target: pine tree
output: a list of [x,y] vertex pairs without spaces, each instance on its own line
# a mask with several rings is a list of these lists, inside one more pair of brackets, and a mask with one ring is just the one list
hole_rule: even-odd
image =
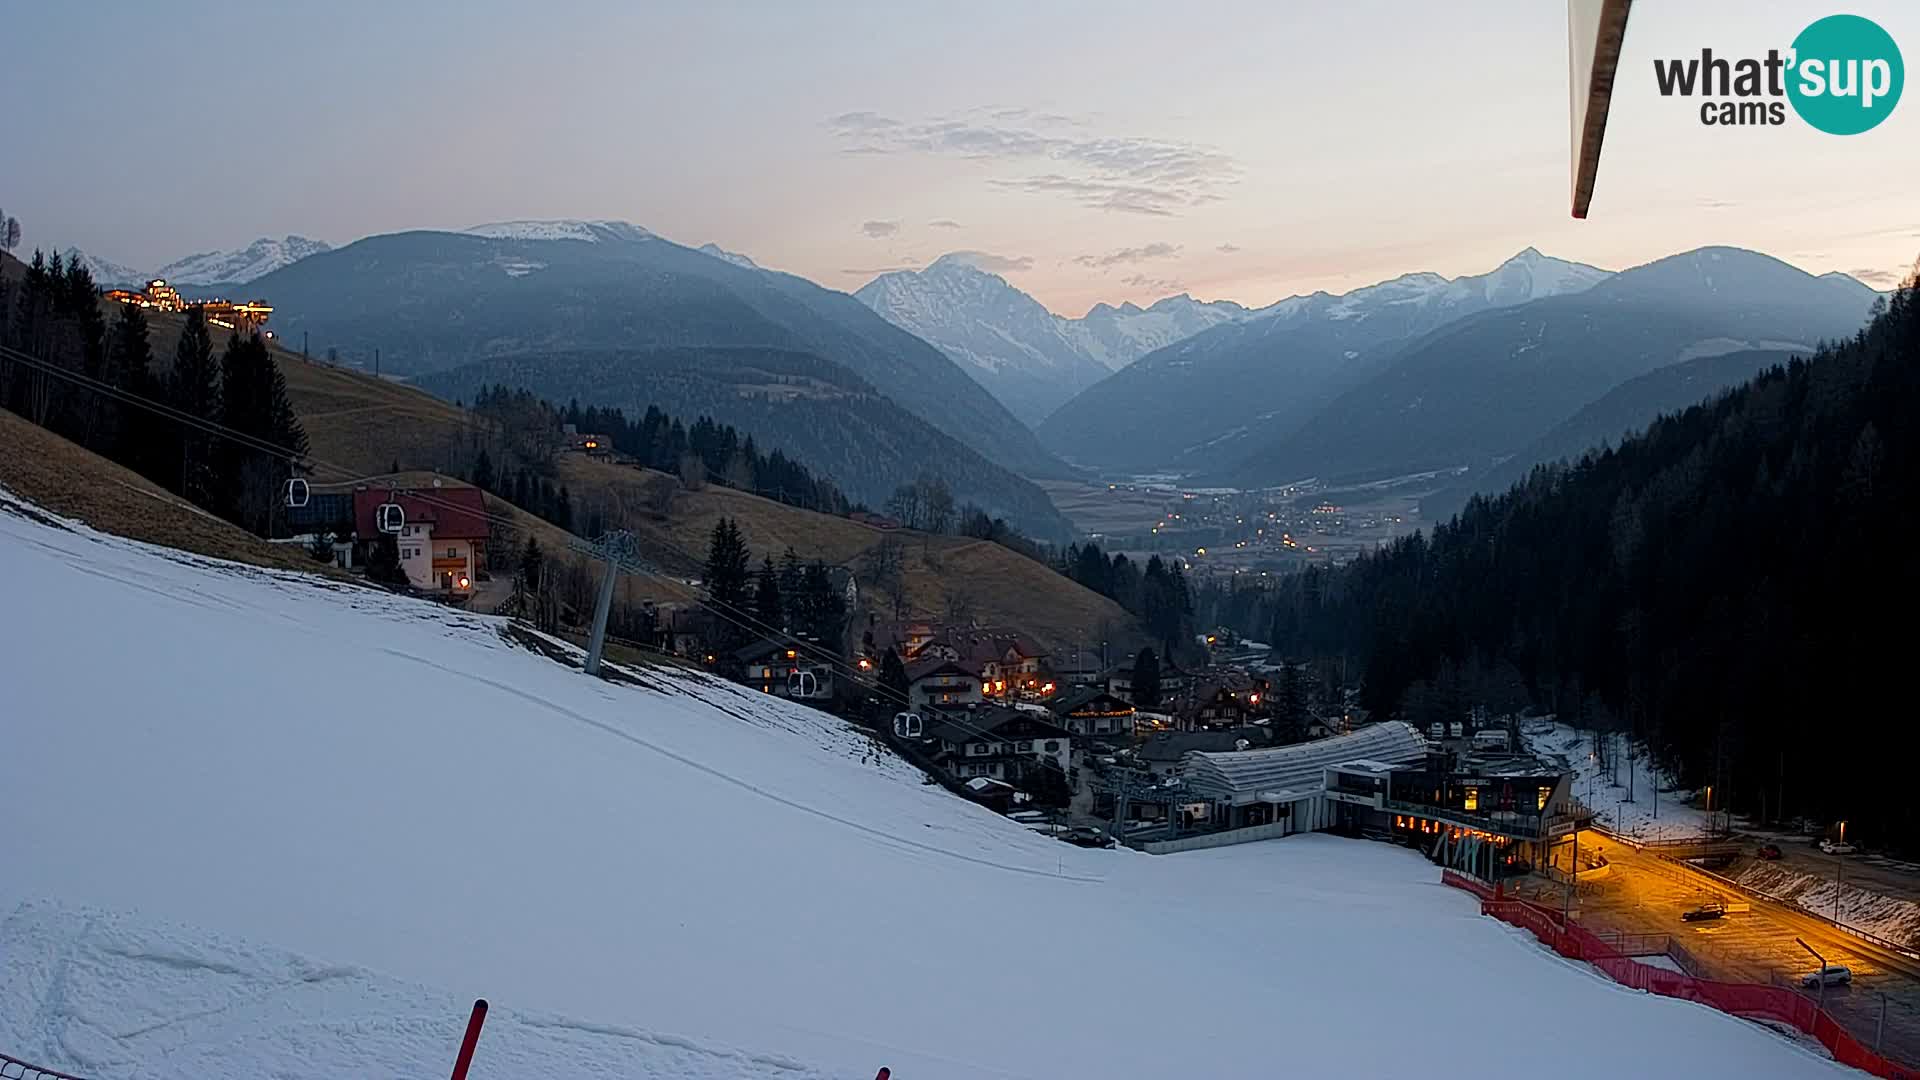
[[295,461],[308,451],[307,437],[288,396],[284,377],[260,334],[232,335],[221,361],[220,422],[240,437],[223,440],[213,456],[218,480],[215,496],[221,504],[213,508],[244,527],[263,535],[271,533],[275,512]]
[[1305,737],[1308,718],[1305,694],[1296,664],[1290,661],[1283,661],[1276,689],[1276,698],[1273,708],[1276,732],[1289,741],[1296,741]]
[[783,609],[782,592],[771,554],[765,556],[755,584],[754,599],[754,612],[756,620],[763,625],[762,629],[768,632],[784,630],[787,626]]
[[559,490],[555,510],[555,523],[564,531],[573,531],[573,514],[569,492],[566,486],[562,485]]
[[890,647],[882,659],[879,678],[880,686],[890,691],[892,696],[900,703],[908,703],[910,685],[905,667],[896,650]]
[[[148,322],[141,308],[132,304],[123,304],[113,327],[110,348],[109,380],[139,398],[151,401],[163,398],[165,393],[155,384]],[[127,405],[122,411],[113,458],[157,482],[166,475],[166,462],[172,453],[163,449],[165,429],[177,427],[144,405]]]
[[479,452],[472,473],[472,482],[474,486],[485,492],[492,492],[495,485],[495,476],[492,462],[486,449],[482,448]]
[[710,604],[726,629],[722,631],[724,644],[736,648],[742,636],[737,624],[748,603],[749,569],[749,552],[734,519],[722,517],[713,528],[705,571],[705,580]]
[[844,594],[834,587],[831,573],[823,561],[815,560],[806,570],[800,592],[808,618],[806,633],[837,651],[842,647],[847,614]]
[[1141,649],[1135,659],[1131,681],[1134,704],[1139,707],[1151,709],[1159,705],[1162,691],[1159,660],[1154,650],[1150,646]]
[[[219,413],[219,388],[212,341],[201,308],[189,308],[167,384],[167,404],[177,411],[197,418],[215,418]],[[197,429],[179,423],[169,425],[178,438],[178,467],[169,470],[172,482],[166,485],[200,506],[215,509],[212,437]]]

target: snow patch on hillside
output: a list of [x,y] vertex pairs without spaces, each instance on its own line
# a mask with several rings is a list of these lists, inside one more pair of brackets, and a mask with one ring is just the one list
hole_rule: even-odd
[[1549,762],[1562,765],[1573,773],[1573,795],[1594,811],[1596,822],[1609,830],[1643,840],[1682,839],[1706,836],[1708,821],[1704,809],[1693,805],[1696,792],[1671,788],[1671,781],[1661,776],[1657,803],[1653,794],[1657,770],[1642,748],[1634,753],[1630,779],[1624,739],[1614,739],[1613,749],[1618,759],[1612,766],[1603,768],[1592,733],[1550,719],[1523,722],[1522,737],[1529,751]]
[[491,238],[535,241],[570,240],[597,242],[612,240],[638,240],[652,238],[656,235],[641,227],[625,221],[608,220],[554,219],[550,220],[525,220],[498,222],[472,226],[462,231],[468,234]]

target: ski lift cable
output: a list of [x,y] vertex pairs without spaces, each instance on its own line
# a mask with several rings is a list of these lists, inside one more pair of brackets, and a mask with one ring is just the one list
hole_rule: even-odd
[[[306,465],[312,473],[324,470],[348,477],[345,482],[375,481],[357,470],[288,448],[178,409],[78,372],[73,372],[10,347],[0,346],[0,356],[77,384],[250,449],[283,459],[294,465]],[[734,626],[793,644],[806,644],[801,638],[762,622],[743,610],[699,594],[693,587],[656,569],[625,564],[621,568],[649,577],[684,594]],[[836,653],[821,653],[828,667],[859,682],[865,676]],[[471,514],[471,509],[415,490],[408,497],[427,505]],[[487,522],[511,529],[523,528],[523,523],[512,516],[487,510],[480,515]],[[914,711],[911,699],[875,681],[872,689]],[[658,544],[694,562],[700,561],[690,551],[664,538],[656,538]],[[985,736],[987,732],[948,715],[949,722],[973,734]],[[390,493],[403,490],[388,480],[384,485]],[[844,564],[832,564],[842,569],[852,569]]]

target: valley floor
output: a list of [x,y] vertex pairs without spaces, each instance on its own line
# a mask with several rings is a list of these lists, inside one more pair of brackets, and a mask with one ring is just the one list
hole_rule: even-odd
[[1495,1057],[1573,1078],[1831,1076],[1838,1068],[1761,1028],[1699,1006],[1628,991],[1549,955],[1528,936],[1489,919],[1409,850],[1315,836],[1163,858],[1061,845],[947,794],[834,718],[689,674],[637,671],[638,686],[600,682],[511,643],[499,621],[295,574],[238,566],[106,536],[41,513],[0,489],[0,747],[0,919],[0,1052],[92,1078],[421,1076],[447,1066],[472,997],[495,1005],[472,1076],[870,1077],[883,1064],[898,1077],[1481,1076]]

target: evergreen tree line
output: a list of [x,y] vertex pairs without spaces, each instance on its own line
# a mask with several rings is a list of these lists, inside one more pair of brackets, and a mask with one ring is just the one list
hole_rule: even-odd
[[[469,479],[476,487],[510,501],[520,508],[566,531],[573,531],[576,518],[571,493],[565,484],[555,485],[552,479],[524,466],[496,472],[487,451],[482,448]],[[604,523],[595,522],[583,531],[583,535],[596,536],[605,531]]]
[[1056,570],[1087,588],[1109,598],[1142,620],[1150,637],[1161,646],[1162,656],[1173,658],[1192,653],[1194,646],[1193,594],[1181,564],[1152,555],[1142,567],[1121,552],[1108,557],[1096,542],[1070,545],[1051,563]]
[[[100,382],[127,396],[157,402],[302,457],[309,445],[276,362],[259,334],[231,335],[218,361],[209,328],[200,309],[189,309],[170,364],[157,365],[144,310],[121,304],[110,326],[102,313],[98,291],[85,265],[36,252],[17,285],[0,288],[0,342],[46,365]],[[0,357],[0,405],[131,469],[196,504],[260,535],[271,535],[286,482],[295,472],[290,458],[203,430],[103,390],[24,363]]]
[[1339,568],[1313,568],[1282,579],[1271,599],[1270,639],[1284,654],[1340,658],[1364,670],[1363,702],[1382,715],[1455,710],[1485,688],[1530,700],[1588,727],[1633,733],[1686,788],[1715,785],[1715,804],[1770,820],[1851,821],[1850,834],[1910,850],[1920,847],[1920,809],[1906,795],[1920,736],[1909,722],[1914,689],[1905,676],[1906,636],[1890,630],[1920,599],[1920,566],[1910,552],[1920,522],[1920,313],[1911,281],[1855,337],[1766,372],[1738,389],[1654,422],[1644,433],[1571,462],[1541,467],[1504,496],[1475,498],[1456,518]]
[[[764,554],[758,572],[751,570],[751,554],[736,519],[722,517],[711,534],[704,579],[710,606],[724,628],[725,639],[718,643],[725,652],[739,648],[760,637],[783,633],[813,641],[831,652],[841,653],[848,612],[844,593],[835,587],[828,565],[819,559],[804,563],[793,548],[788,545],[777,566],[771,554]],[[749,612],[753,621],[739,626]]]
[[[690,490],[709,482],[756,493],[796,507],[843,516],[853,507],[837,487],[779,451],[762,452],[752,437],[703,415],[689,425],[651,405],[637,421],[629,419],[622,409],[580,405],[576,399],[559,408],[527,391],[497,384],[481,389],[471,409],[518,433],[533,427],[536,437],[549,447],[558,442],[563,424],[572,424],[578,432],[605,435],[615,451],[647,467],[680,476]],[[526,448],[515,455],[543,472],[552,457]]]

